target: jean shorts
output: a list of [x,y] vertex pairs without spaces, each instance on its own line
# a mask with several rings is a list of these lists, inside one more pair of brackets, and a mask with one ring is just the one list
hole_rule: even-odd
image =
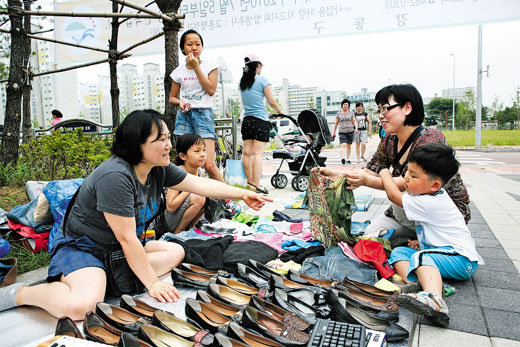
[[195,133],[199,135],[204,139],[216,139],[215,127],[213,111],[211,108],[193,108],[185,113],[184,113],[179,109],[176,116],[174,135],[180,136],[189,133]]
[[359,130],[355,135],[354,142],[358,143],[359,142],[367,143],[368,141],[368,137],[367,130]]

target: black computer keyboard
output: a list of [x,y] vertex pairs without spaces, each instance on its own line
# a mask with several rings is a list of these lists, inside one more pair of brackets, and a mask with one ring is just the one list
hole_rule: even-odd
[[365,347],[365,338],[366,332],[364,327],[360,325],[341,322],[325,319],[317,319],[310,339],[306,347],[341,347],[345,346],[360,347]]

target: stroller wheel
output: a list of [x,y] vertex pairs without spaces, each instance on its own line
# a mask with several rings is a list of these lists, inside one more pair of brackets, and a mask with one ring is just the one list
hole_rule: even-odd
[[306,191],[309,185],[309,178],[308,176],[300,175],[296,175],[292,180],[291,184],[294,190],[302,192]]
[[288,182],[287,176],[283,174],[275,174],[271,179],[271,183],[273,186],[273,187],[282,189],[286,187]]

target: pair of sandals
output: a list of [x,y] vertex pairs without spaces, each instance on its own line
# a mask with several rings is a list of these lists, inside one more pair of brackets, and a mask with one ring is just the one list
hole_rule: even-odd
[[268,190],[264,187],[260,187],[248,182],[248,187],[252,190],[256,191],[257,193],[268,194]]
[[412,294],[415,298],[411,295],[403,294],[398,295],[397,302],[399,306],[415,313],[423,315],[434,324],[443,328],[447,328],[449,324],[448,308],[444,300],[435,293],[426,291],[421,291]]

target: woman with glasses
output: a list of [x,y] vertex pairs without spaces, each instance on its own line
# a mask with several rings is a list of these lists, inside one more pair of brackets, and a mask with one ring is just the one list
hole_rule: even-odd
[[[408,165],[408,155],[417,147],[427,143],[441,143],[446,144],[447,140],[439,130],[422,127],[424,116],[424,108],[422,98],[419,92],[413,85],[408,84],[390,85],[380,90],[375,97],[375,101],[379,106],[379,120],[387,135],[381,141],[376,152],[364,169],[354,170],[346,173],[339,170],[332,170],[328,168],[322,168],[321,173],[330,176],[345,174],[352,189],[363,186],[379,189],[383,189],[382,182],[378,174],[384,168],[391,168],[393,177],[405,176]],[[410,239],[416,239],[415,223],[408,220],[402,208],[393,203],[382,215],[375,218],[365,230],[365,236],[381,236],[391,229],[396,229],[391,240],[393,247],[407,244]],[[447,192],[463,215],[466,223],[470,220],[469,196],[458,172],[444,187]]]

